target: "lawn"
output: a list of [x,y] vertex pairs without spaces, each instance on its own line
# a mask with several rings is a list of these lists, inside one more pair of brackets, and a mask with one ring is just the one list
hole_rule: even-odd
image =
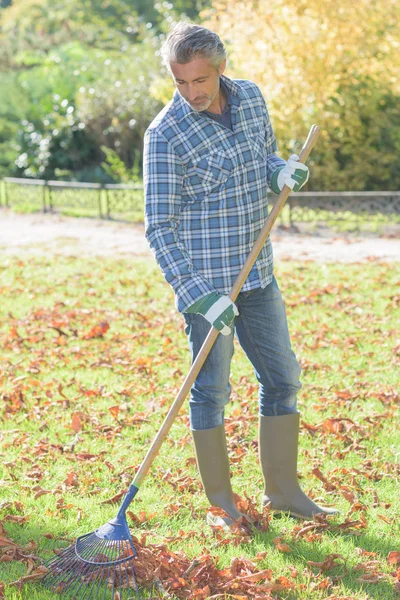
[[[278,263],[276,274],[285,298],[293,345],[303,367],[303,387],[299,399],[301,422],[299,469],[303,489],[318,501],[339,507],[340,516],[307,524],[284,517],[263,514],[263,530],[249,537],[209,530],[204,522],[208,506],[195,468],[195,463],[185,404],[128,514],[132,535],[160,568],[155,582],[148,572],[143,597],[252,599],[275,598],[292,600],[365,599],[394,600],[400,594],[399,393],[399,270],[392,264],[319,265],[294,261]],[[190,366],[187,345],[180,315],[174,309],[172,293],[152,261],[50,257],[0,257],[0,457],[0,600],[49,600],[57,596],[40,585],[41,559],[116,516],[119,503],[172,403]],[[257,389],[251,368],[238,346],[232,364],[232,401],[227,411],[226,422],[234,489],[253,511],[258,511],[262,482],[257,460]]]

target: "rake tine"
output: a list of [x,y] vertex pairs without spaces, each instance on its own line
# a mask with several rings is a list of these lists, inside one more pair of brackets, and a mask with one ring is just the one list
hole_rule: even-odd
[[[123,565],[120,565],[119,568],[119,584],[121,600],[123,597],[123,586],[124,576]],[[129,593],[129,588],[127,588],[127,593]]]
[[[75,553],[69,549],[66,552],[52,560],[47,566],[50,571],[46,576],[46,585],[52,587],[56,585],[59,581],[63,579],[66,573],[73,570],[74,566]],[[64,569],[68,566],[67,570]]]
[[[66,588],[70,586],[69,590],[70,590],[71,594],[79,593],[81,588],[82,588],[84,579],[90,571],[91,565],[85,565],[83,569],[81,565],[79,565],[79,571],[80,569],[79,577],[76,576],[76,573],[73,568],[71,570],[68,575],[70,575],[63,582]],[[82,597],[80,598],[84,598],[85,594],[85,590]],[[71,587],[70,583],[72,583]]]
[[[110,571],[111,567],[107,567],[107,572],[105,576],[105,582],[103,599],[106,600],[108,588],[108,583],[110,575]],[[111,590],[111,592],[113,596],[113,592]]]
[[[128,597],[141,599],[135,576],[132,560],[137,554],[133,544],[126,521],[113,521],[92,533],[78,538],[75,544],[63,550],[60,554],[49,560],[46,566],[50,570],[42,582],[49,588],[72,600],[124,600]],[[121,533],[121,523],[124,528]],[[114,529],[110,529],[110,524]]]
[[[125,569],[124,570],[122,574],[121,572],[121,582],[123,578],[124,577],[126,581],[126,587],[129,594],[129,577],[128,572],[127,565],[125,565]],[[122,572],[122,569],[121,570]]]
[[68,561],[70,561],[70,557],[74,558],[75,553],[72,545],[64,550],[60,554],[53,557],[51,561],[47,563],[47,568],[51,568],[53,566],[58,566],[56,565],[62,564]]
[[[119,571],[118,575],[119,585],[119,589],[121,600],[123,597],[123,564],[119,565]],[[129,592],[129,588],[127,588],[127,593]]]
[[110,572],[110,581],[112,582],[112,586],[111,590],[112,600],[114,600],[115,594],[115,593],[117,590],[118,583],[117,578],[117,570],[119,567],[119,565],[116,565],[113,570],[111,574]]
[[[79,593],[79,599],[82,600],[86,597],[88,592],[90,598],[90,590],[88,585],[85,585],[85,578],[91,573],[92,569],[92,565],[88,564],[79,578],[75,578],[75,582],[72,585],[72,590],[77,587],[76,593]],[[91,582],[91,588],[95,585],[97,575],[94,571]]]
[[[120,591],[120,595],[122,599],[123,595],[123,590],[124,574],[129,561],[126,562],[128,563],[124,563],[120,565],[119,566],[119,573]],[[126,544],[122,542],[121,547],[121,553],[125,553],[126,548]],[[129,587],[127,587],[127,593],[129,593]]]
[[84,585],[86,581],[87,576],[93,573],[91,579],[91,587],[93,588],[96,582],[97,577],[99,572],[97,569],[93,571],[93,565],[83,563],[84,567],[82,571],[82,566],[80,566],[81,571],[80,575],[81,576],[77,578],[72,571],[70,578],[66,581],[66,585],[70,585],[68,584],[75,579],[75,581],[72,585],[72,591],[76,586],[79,593],[82,587],[83,589],[81,598],[85,598],[88,590],[90,594],[90,590],[88,586]]
[[97,589],[94,595],[94,599],[99,592],[101,589],[102,581],[100,569],[98,569],[97,573],[97,577],[94,579],[91,587],[89,591],[89,594],[87,600],[91,600],[90,599],[95,588],[97,582]]
[[[101,568],[99,568],[98,570],[97,568],[96,576],[94,577],[91,585],[90,588],[86,588],[86,589],[88,593],[87,600],[91,600],[92,595],[94,591],[94,596],[92,597],[96,597],[99,592],[100,592],[102,584],[102,577]],[[97,588],[96,590],[95,592],[95,588]]]

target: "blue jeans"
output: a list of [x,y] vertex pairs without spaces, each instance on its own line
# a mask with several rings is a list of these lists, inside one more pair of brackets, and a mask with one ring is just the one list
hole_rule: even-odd
[[[262,416],[278,416],[297,412],[297,403],[296,396],[301,387],[299,379],[300,367],[291,346],[287,323],[285,306],[277,283],[275,279],[264,289],[260,288],[247,292],[241,292],[235,302],[240,312],[235,321],[235,333],[240,344],[252,365],[259,384],[259,411]],[[230,380],[230,365],[234,350],[234,332],[227,336],[219,335],[192,387],[189,404],[191,428],[195,430],[203,430],[221,426],[224,422],[224,409],[229,400],[231,389]],[[201,314],[183,314],[186,324],[185,331],[188,337],[193,361],[198,353],[210,329],[210,324]]]

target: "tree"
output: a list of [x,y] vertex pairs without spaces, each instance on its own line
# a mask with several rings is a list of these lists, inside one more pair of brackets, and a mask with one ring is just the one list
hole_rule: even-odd
[[123,0],[14,0],[13,4],[3,11],[1,16],[0,57],[1,68],[28,68],[33,62],[40,63],[46,54],[56,48],[74,41],[86,46],[120,51],[124,44],[136,41],[140,26],[140,20],[136,12]]
[[[2,46],[3,56],[0,80],[4,93],[0,107],[0,141],[7,150],[3,155],[3,174],[11,174],[6,165],[14,154],[14,174],[32,177],[54,178],[59,176],[89,180],[101,180],[110,178],[100,167],[104,158],[102,145],[115,150],[130,168],[134,164],[141,149],[144,130],[161,106],[158,101],[149,97],[148,90],[160,69],[159,60],[156,55],[157,39],[144,25],[129,5],[121,0],[109,2],[68,0],[54,5],[48,0],[18,0],[4,13],[2,37],[5,42]],[[13,110],[13,98],[17,94],[24,99],[23,110],[17,106]],[[12,86],[8,85],[10,78],[14,81]],[[6,122],[15,124],[6,128]]]
[[354,2],[339,2],[332,0],[271,0],[267,3],[256,0],[215,0],[212,10],[204,12],[205,24],[218,32],[228,44],[232,75],[253,80],[259,84],[267,99],[275,131],[284,156],[299,149],[299,140],[303,140],[310,125],[315,122],[322,127],[322,134],[311,160],[314,166],[310,183],[314,189],[397,189],[400,183],[399,173],[393,157],[400,152],[399,128],[399,113],[398,42],[400,30],[400,4],[395,0],[358,0]]

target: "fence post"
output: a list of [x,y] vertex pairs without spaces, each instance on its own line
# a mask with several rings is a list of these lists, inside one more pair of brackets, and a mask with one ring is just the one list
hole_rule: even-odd
[[45,181],[43,187],[42,199],[43,203],[43,211],[46,212],[47,212],[46,194],[48,183],[45,179]]
[[106,197],[106,205],[107,219],[111,220],[110,219],[111,217],[110,213],[110,209],[109,194],[109,193],[107,188],[105,189]]
[[99,218],[101,219],[103,218],[102,209],[102,199],[104,187],[104,183],[103,185],[102,183],[98,193],[98,202]]
[[49,212],[53,212],[53,205],[52,201],[51,186],[47,183],[49,182],[46,182],[47,184],[49,207]]
[[4,206],[8,208],[9,208],[8,198],[7,191],[7,184],[4,180],[3,182],[4,188],[4,196],[3,194]]

